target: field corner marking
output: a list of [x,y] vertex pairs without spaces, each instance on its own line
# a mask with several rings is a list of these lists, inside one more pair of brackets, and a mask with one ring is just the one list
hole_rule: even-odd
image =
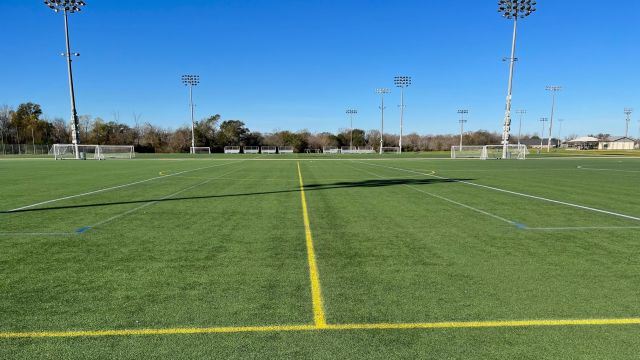
[[315,326],[319,329],[327,328],[327,326],[321,289],[318,269],[311,230],[303,179],[300,166],[300,162],[298,160],[297,167],[301,200],[303,220],[305,229],[305,233],[307,253],[307,257],[311,287],[313,309]]

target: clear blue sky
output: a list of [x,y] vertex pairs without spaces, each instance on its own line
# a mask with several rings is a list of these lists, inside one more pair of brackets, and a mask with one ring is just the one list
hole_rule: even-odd
[[[458,108],[470,109],[468,129],[501,130],[509,66],[500,60],[509,54],[512,24],[498,15],[495,0],[436,1],[432,0],[206,0],[172,1],[162,0],[114,1],[89,0],[84,12],[71,16],[72,46],[83,55],[74,62],[79,113],[111,120],[117,111],[121,121],[132,123],[132,112],[142,113],[142,120],[173,128],[188,123],[187,89],[179,82],[183,73],[201,74],[202,84],[195,90],[198,117],[219,113],[226,119],[242,119],[251,130],[270,131],[276,129],[331,131],[347,127],[345,107],[358,108],[357,127],[368,129],[380,126],[375,87],[391,87],[394,75],[412,75],[414,84],[407,90],[406,130],[424,133],[456,133]],[[635,107],[632,135],[636,136],[640,114],[640,51],[639,42],[640,1],[620,0],[611,4],[594,0],[574,1],[538,0],[538,12],[521,22],[513,109],[528,109],[525,131],[539,132],[538,117],[550,115],[550,96],[544,91],[545,85],[564,85],[559,97],[558,117],[566,119],[563,132],[581,134],[603,132],[621,135],[624,131],[624,107]],[[64,50],[63,20],[38,0],[0,1],[3,54],[0,58],[0,104],[16,105],[26,101],[41,103],[47,116],[68,118],[68,95],[65,62],[59,54]],[[388,97],[388,130],[398,132],[398,90]]]

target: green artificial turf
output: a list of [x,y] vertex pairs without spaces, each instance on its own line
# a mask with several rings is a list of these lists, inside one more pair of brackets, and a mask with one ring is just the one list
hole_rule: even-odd
[[[152,158],[114,161],[0,160],[0,332],[121,330],[126,329],[292,325],[310,325],[314,322],[297,165],[302,173],[327,322],[331,324],[564,319],[640,318],[640,220],[640,159],[630,158],[547,158],[522,161],[447,160],[403,156],[331,158],[299,155],[288,157],[198,157],[194,160]],[[640,325],[384,330],[335,330],[224,334],[0,339],[0,358],[364,358],[586,358],[634,358],[640,350]],[[29,205],[70,197],[11,212]]]

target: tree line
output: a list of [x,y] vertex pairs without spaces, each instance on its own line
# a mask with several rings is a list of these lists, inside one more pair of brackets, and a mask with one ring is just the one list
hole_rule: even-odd
[[[222,120],[220,115],[212,115],[196,122],[194,128],[196,146],[211,147],[214,152],[222,152],[225,146],[292,146],[296,152],[301,152],[329,147],[347,147],[352,143],[355,148],[368,146],[378,150],[381,136],[378,130],[343,129],[335,133],[326,132],[314,133],[307,130],[294,131],[282,130],[265,133],[250,130],[241,120]],[[99,117],[94,118],[85,114],[79,117],[79,130],[82,144],[113,145],[135,145],[136,152],[163,153],[188,152],[191,145],[191,126],[183,126],[176,129],[163,128],[147,122],[140,123],[140,115],[133,114],[133,126],[119,121],[119,116],[113,121],[107,121]],[[48,145],[71,142],[71,130],[68,122],[60,118],[51,120],[44,118],[41,106],[30,102],[21,104],[15,109],[5,106],[0,107],[0,140],[3,144],[25,144]],[[460,144],[459,134],[435,135],[425,135],[410,133],[403,137],[403,150],[408,151],[436,151],[449,150],[451,146]],[[500,144],[502,134],[480,130],[464,133],[463,143],[469,145]],[[392,134],[384,134],[384,146],[398,146],[400,136]],[[523,139],[539,137],[526,135]]]

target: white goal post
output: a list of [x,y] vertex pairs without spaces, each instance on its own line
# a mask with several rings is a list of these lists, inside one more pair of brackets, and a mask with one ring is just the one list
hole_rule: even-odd
[[340,154],[342,150],[336,147],[330,146],[328,147],[323,147],[322,152],[326,154]]
[[190,154],[211,154],[211,148],[209,147],[190,147]]
[[246,154],[259,154],[260,152],[260,148],[257,146],[246,146],[243,148],[243,152]]
[[289,146],[282,146],[278,148],[278,152],[281,154],[293,154],[294,152],[294,151],[293,147]]
[[227,154],[240,154],[240,150],[241,150],[240,146],[225,146],[224,149],[224,153]]
[[264,154],[276,154],[277,152],[277,147],[275,146],[262,146],[260,149],[261,153]]
[[356,147],[350,147],[346,146],[341,148],[341,153],[344,154],[368,154],[375,153],[375,151],[372,146]]
[[97,160],[114,159],[133,159],[135,156],[134,146],[130,145],[87,145],[83,144],[77,146],[79,154],[76,158],[75,150],[76,146],[72,144],[54,144],[52,148],[51,153],[56,160],[69,159],[93,159]]
[[[476,146],[471,145],[467,146],[452,146],[451,151],[451,159],[479,159],[483,160],[492,159],[502,159],[503,145],[492,145]],[[507,159],[515,159],[524,160],[528,154],[528,150],[525,144],[509,144],[507,147]]]

